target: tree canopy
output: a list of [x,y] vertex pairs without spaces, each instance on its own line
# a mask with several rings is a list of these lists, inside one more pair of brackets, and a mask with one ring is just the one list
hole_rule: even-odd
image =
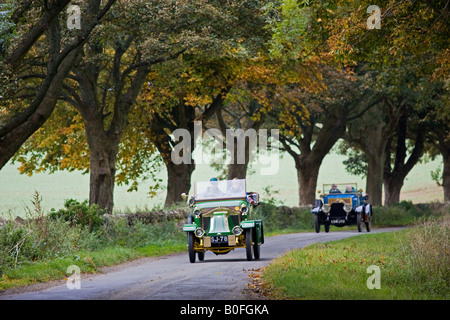
[[[153,180],[151,194],[163,184],[155,175],[164,165],[168,172],[166,206],[181,200],[180,194],[189,190],[195,163],[174,164],[171,155],[177,142],[172,134],[177,129],[183,128],[194,134],[194,122],[200,120],[205,129],[216,128],[223,133],[228,129],[279,129],[282,149],[294,159],[298,177],[299,205],[308,205],[314,202],[317,178],[322,160],[340,139],[346,148],[353,150],[347,162],[353,171],[366,177],[366,190],[375,205],[381,205],[383,185],[385,192],[385,204],[396,203],[406,175],[425,153],[443,155],[442,183],[446,200],[450,197],[449,35],[449,2],[445,0],[408,1],[398,0],[381,0],[374,5],[368,0],[242,0],[68,1],[9,1],[0,6],[0,169],[11,159],[21,163],[20,172],[28,174],[41,171],[78,170],[90,174],[90,202],[112,212],[114,184],[128,184],[135,191],[142,180]],[[229,178],[246,176],[249,156],[258,151],[247,147],[245,164],[222,166]],[[69,5],[79,5],[81,22],[79,28],[68,28]],[[189,152],[197,146],[193,140]]]

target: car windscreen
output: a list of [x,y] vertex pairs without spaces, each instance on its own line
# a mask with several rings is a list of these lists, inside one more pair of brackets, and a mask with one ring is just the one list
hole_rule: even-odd
[[358,193],[357,184],[355,183],[337,183],[335,184],[324,184],[323,186],[323,190],[324,194],[348,193]]
[[210,181],[202,182],[196,182],[194,189],[194,195],[196,200],[224,199],[245,198],[246,194],[245,179],[235,179],[233,180]]

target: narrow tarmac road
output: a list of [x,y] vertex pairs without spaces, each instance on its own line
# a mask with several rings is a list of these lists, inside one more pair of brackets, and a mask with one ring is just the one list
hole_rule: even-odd
[[[249,298],[246,289],[251,281],[249,274],[256,269],[266,266],[274,259],[295,248],[301,248],[313,243],[337,240],[368,233],[356,231],[332,231],[328,233],[304,233],[290,234],[266,237],[265,243],[261,247],[261,260],[246,261],[245,249],[237,249],[225,255],[216,255],[211,252],[206,252],[204,261],[190,264],[187,253],[181,253],[155,258],[144,258],[115,267],[105,269],[104,273],[92,275],[81,275],[80,288],[70,289],[65,282],[61,281],[50,284],[22,289],[20,294],[11,290],[0,293],[0,300],[149,300],[244,300]],[[373,229],[371,233],[384,232],[398,230],[398,228]],[[23,290],[33,290],[27,292]]]

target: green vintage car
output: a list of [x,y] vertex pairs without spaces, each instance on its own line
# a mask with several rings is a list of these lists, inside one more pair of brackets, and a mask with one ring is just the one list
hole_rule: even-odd
[[[194,194],[189,201],[189,206],[193,211],[187,218],[187,223],[182,227],[187,234],[189,259],[191,263],[195,262],[197,255],[199,260],[203,262],[206,251],[211,251],[216,254],[225,254],[237,248],[245,248],[247,260],[260,259],[260,245],[264,243],[263,224],[261,220],[252,219],[254,207],[259,204],[259,195],[254,192],[246,192],[246,186],[245,179],[240,179],[217,181],[211,181],[194,183]],[[185,194],[181,195],[186,198]]]

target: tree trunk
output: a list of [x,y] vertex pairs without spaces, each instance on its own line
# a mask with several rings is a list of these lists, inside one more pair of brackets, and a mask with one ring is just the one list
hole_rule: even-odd
[[385,178],[384,181],[384,189],[385,187],[384,193],[385,195],[384,204],[387,205],[398,203],[399,203],[400,199],[401,188],[402,188],[404,182],[404,178],[405,177],[396,175],[397,176],[390,176],[389,178]]
[[116,163],[121,135],[112,135],[104,131],[103,126],[103,121],[92,121],[88,123],[85,119],[85,126],[86,136],[90,152],[90,180],[89,205],[97,204],[100,209],[104,209],[111,215],[114,205],[114,191],[115,181]]
[[369,197],[369,202],[374,206],[381,206],[382,204],[383,177],[384,163],[384,154],[373,156],[368,155],[369,160],[368,161],[368,168],[366,184],[366,192]]
[[296,164],[297,174],[299,189],[299,206],[315,205],[314,204],[316,197],[316,191],[317,183],[321,161],[313,164],[309,163],[309,164],[304,161],[300,165],[300,160],[296,160]]
[[381,122],[376,125],[374,125],[366,131],[366,135],[361,144],[361,148],[368,158],[368,166],[366,182],[366,192],[369,197],[369,202],[375,206],[381,206],[382,204],[383,184],[385,161],[386,148],[390,134],[391,134],[388,126],[385,123]]
[[232,159],[234,159],[234,163],[229,163],[227,167],[228,171],[227,176],[229,180],[231,180],[235,178],[240,179],[245,179],[249,162],[250,151],[249,148],[249,143],[245,143],[245,163],[238,163],[238,157],[237,138],[234,138],[233,149],[233,155]]
[[406,113],[400,118],[397,129],[397,136],[395,148],[394,167],[391,170],[391,143],[393,139],[388,139],[386,146],[385,156],[386,156],[384,172],[384,191],[385,195],[384,204],[387,205],[398,203],[400,200],[400,193],[405,179],[408,174],[421,158],[424,146],[424,129],[421,125],[415,130],[417,130],[414,141],[414,148],[406,162],[407,154],[407,149],[406,145],[408,129],[408,117]]
[[450,202],[450,152],[443,154],[442,153],[444,165],[443,174],[443,180],[444,198],[444,202]]
[[180,194],[184,193],[188,194],[191,187],[191,177],[193,172],[195,168],[195,164],[193,162],[190,164],[186,164],[182,163],[177,165],[170,161],[166,164],[168,180],[167,185],[167,193],[165,203],[165,207],[169,207],[174,204],[183,201]]
[[116,157],[117,153],[114,148],[108,148],[96,146],[97,147],[90,146],[90,184],[89,203],[90,205],[97,204],[100,209],[106,209],[107,213],[111,214],[114,206],[114,199],[115,173]]
[[240,179],[245,179],[246,177],[247,170],[248,166],[248,163],[244,163],[246,164],[229,164],[228,167],[228,179],[231,180],[235,178]]

